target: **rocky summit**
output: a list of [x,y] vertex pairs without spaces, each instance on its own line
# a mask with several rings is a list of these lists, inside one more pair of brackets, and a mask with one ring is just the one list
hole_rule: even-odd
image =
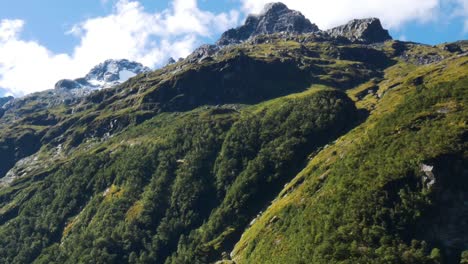
[[[84,88],[80,85],[122,80],[122,71],[134,68],[131,64],[108,61],[96,67],[82,79],[60,82],[57,88],[9,101],[0,111],[0,263],[24,263],[51,264],[72,263],[241,264],[260,263],[287,264],[382,263],[415,264],[468,263],[468,146],[467,141],[468,41],[430,45],[392,40],[376,19],[356,20],[328,32],[319,31],[300,15],[281,4],[270,4],[261,15],[250,16],[246,25],[223,35],[246,34],[231,39],[230,45],[203,45],[189,56],[106,89]],[[283,31],[287,24],[294,25],[289,32]],[[295,24],[291,16],[304,23]]]
[[[314,34],[326,39],[331,38],[358,43],[368,44],[382,42],[392,39],[387,30],[383,28],[379,18],[354,19],[344,25],[339,26],[326,31],[322,31],[314,24],[302,14],[298,11],[292,10],[282,3],[270,3],[265,6],[262,12],[258,15],[249,15],[243,25],[237,28],[226,31],[216,43],[219,48],[226,45],[237,44],[259,35],[267,35],[276,33],[292,35],[305,34]],[[206,51],[206,46],[202,49],[196,52]]]
[[148,67],[144,67],[141,63],[134,62],[124,59],[120,60],[107,60],[91,69],[91,70],[85,77],[72,80],[66,79],[58,81],[55,86],[56,89],[75,89],[79,88],[96,89],[108,88],[124,82],[130,78],[142,73],[151,71]]
[[327,31],[327,33],[334,37],[340,37],[345,38],[353,42],[367,43],[371,43],[382,42],[392,39],[387,30],[383,29],[380,20],[376,18],[368,18],[366,19],[355,19],[351,21],[344,25],[333,28]]
[[297,33],[297,34],[314,32],[319,31],[318,27],[314,24],[313,24],[298,11],[290,10],[287,6],[282,3],[270,3],[265,6],[262,12],[258,15],[249,15],[245,22],[245,24],[235,29],[229,30],[223,34],[217,44],[220,45],[226,45],[239,43],[253,36],[264,34],[269,34],[283,32]]

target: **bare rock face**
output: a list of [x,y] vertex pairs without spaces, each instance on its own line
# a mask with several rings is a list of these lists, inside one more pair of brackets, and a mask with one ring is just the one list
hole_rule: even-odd
[[65,89],[69,90],[73,89],[77,89],[81,87],[79,83],[73,80],[65,79],[58,81],[55,85],[55,89]]
[[383,28],[379,19],[375,18],[369,18],[365,19],[356,19],[352,20],[346,24],[341,26],[336,27],[327,31],[327,33],[333,37],[343,37],[350,40],[352,42],[363,43],[367,44],[381,42],[392,39],[387,30]]
[[205,44],[194,50],[187,58],[188,61],[192,63],[214,55],[214,54],[220,50],[220,48],[219,47],[215,45],[211,45]]
[[217,45],[226,45],[239,43],[250,38],[250,37],[263,34],[270,34],[282,32],[296,33],[299,34],[315,32],[319,31],[318,27],[314,24],[313,24],[306,18],[300,12],[288,9],[288,7],[282,3],[270,3],[265,6],[263,11],[258,15],[249,15],[244,25],[235,29],[231,29],[225,32],[217,43]]
[[170,65],[176,63],[176,60],[172,57],[170,57],[167,61],[166,65]]
[[0,97],[0,108],[4,105],[15,98],[11,97],[13,96],[8,96],[6,97]]

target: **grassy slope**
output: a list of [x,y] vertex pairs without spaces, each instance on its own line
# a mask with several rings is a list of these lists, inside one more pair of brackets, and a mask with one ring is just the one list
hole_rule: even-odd
[[[226,230],[234,230],[234,240],[250,219],[272,197],[279,191],[281,186],[299,171],[310,148],[319,147],[344,132],[355,119],[354,106],[344,93],[333,89],[317,87],[298,95],[292,95],[238,111],[227,108],[200,108],[190,112],[162,114],[138,126],[133,127],[102,143],[91,143],[80,147],[61,165],[55,166],[46,173],[47,177],[26,177],[12,186],[1,190],[2,221],[0,249],[3,261],[17,263],[29,262],[35,259],[39,263],[87,262],[91,261],[106,262],[124,261],[162,262],[177,250],[178,245],[191,247],[193,241],[210,240]],[[206,230],[185,240],[181,237],[200,226],[207,221]],[[199,257],[205,259],[215,258],[217,251],[233,243],[229,242],[220,249],[208,247],[209,255]],[[179,253],[177,257],[184,258],[197,252],[193,249]]]
[[[403,63],[388,69],[384,80],[379,88],[388,92],[377,102],[376,96],[368,96],[357,105],[374,109],[366,122],[356,128],[316,155],[309,164],[282,192],[269,208],[245,233],[234,249],[236,263],[438,263],[443,259],[455,262],[467,243],[464,233],[458,234],[461,243],[452,248],[443,241],[443,235],[423,241],[419,224],[436,221],[432,209],[436,209],[442,198],[437,194],[444,189],[455,192],[452,188],[466,194],[468,181],[466,173],[466,166],[468,159],[466,140],[468,113],[466,106],[468,95],[468,81],[466,74],[468,60],[467,56],[409,71]],[[430,187],[423,185],[420,167],[424,163],[434,165],[437,172],[435,186]],[[463,220],[459,218],[455,224],[457,228],[463,230]],[[448,155],[454,164],[445,165],[442,161]],[[443,165],[454,169],[449,173],[443,174]],[[389,90],[393,84],[388,82],[401,83]],[[442,250],[442,255],[438,249],[438,245]]]

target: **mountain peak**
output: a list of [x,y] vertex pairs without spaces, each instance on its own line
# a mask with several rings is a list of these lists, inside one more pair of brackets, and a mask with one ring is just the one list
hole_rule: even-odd
[[365,18],[363,19],[354,19],[350,21],[346,24],[331,29],[327,31],[331,36],[336,37],[343,37],[348,39],[353,42],[368,43],[382,42],[388,40],[392,39],[387,30],[383,28],[381,23],[378,18]]
[[226,31],[217,43],[219,46],[239,43],[254,36],[264,34],[270,34],[282,32],[287,32],[301,34],[319,31],[318,27],[310,22],[300,11],[290,10],[285,4],[277,2],[278,3],[271,3],[267,4],[259,15],[249,15],[243,25],[237,28]]
[[260,14],[263,15],[270,12],[275,12],[288,11],[289,9],[286,5],[280,2],[273,2],[271,3],[267,3],[264,7]]
[[110,59],[93,67],[90,71],[84,78],[80,78],[73,80],[69,80],[67,79],[58,81],[55,86],[56,89],[68,89],[87,88],[98,89],[111,87],[124,82],[130,78],[144,72],[150,71],[150,69],[142,65],[142,64],[124,59],[116,60]]
[[85,79],[92,84],[109,83],[121,83],[138,74],[147,71],[151,70],[139,63],[130,61],[126,59],[116,60],[110,59],[96,66],[86,75]]

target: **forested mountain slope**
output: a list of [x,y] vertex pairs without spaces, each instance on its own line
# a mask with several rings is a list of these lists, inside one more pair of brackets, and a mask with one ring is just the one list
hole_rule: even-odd
[[[378,32],[343,32],[360,22],[353,21],[329,34],[325,32],[277,32],[255,35],[231,45],[202,47],[185,59],[153,72],[141,74],[114,88],[96,91],[85,97],[57,104],[50,104],[33,96],[25,100],[13,100],[3,107],[0,124],[0,263],[265,263],[457,263],[468,260],[468,161],[467,142],[468,54],[466,41],[436,46],[390,40],[378,43],[368,36],[379,36]],[[361,21],[378,31],[381,24],[372,19]],[[289,15],[282,6],[275,6],[284,14]],[[294,13],[294,21],[302,17]]]

